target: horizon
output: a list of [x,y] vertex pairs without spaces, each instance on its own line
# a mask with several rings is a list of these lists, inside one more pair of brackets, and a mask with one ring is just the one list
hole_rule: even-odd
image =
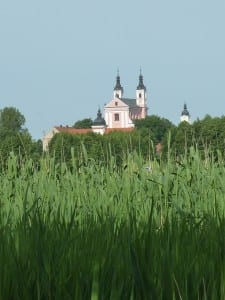
[[0,3],[0,36],[1,40],[0,57],[0,98],[1,108],[12,106],[17,108],[26,118],[26,127],[34,139],[41,139],[54,126],[65,124],[72,126],[76,121],[86,118],[95,119],[99,106],[102,112],[104,105],[112,99],[118,67],[125,97],[134,97],[141,65],[144,83],[147,88],[148,115],[156,115],[169,120],[175,125],[179,123],[181,111],[185,102],[191,115],[192,122],[208,114],[212,117],[221,117],[224,113],[225,90],[224,86],[225,70],[225,41],[223,36],[225,5],[224,0],[219,0],[215,3],[205,0],[182,2],[178,0],[167,2],[155,2],[147,0],[141,0],[137,3],[126,0],[122,2],[117,0],[107,3],[101,0],[89,3],[79,0],[75,2],[71,0],[63,3],[57,0],[41,1],[35,3],[25,0],[18,1],[11,0]]

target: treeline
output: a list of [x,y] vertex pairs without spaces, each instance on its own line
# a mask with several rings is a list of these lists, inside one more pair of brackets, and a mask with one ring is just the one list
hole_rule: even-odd
[[[85,149],[86,159],[94,159],[106,163],[109,161],[109,157],[114,157],[117,165],[121,165],[125,158],[132,153],[140,154],[146,160],[155,158],[160,159],[166,159],[168,155],[168,150],[172,156],[178,158],[188,153],[191,146],[197,148],[203,158],[210,154],[215,160],[220,155],[224,155],[225,143],[225,116],[212,118],[208,115],[201,120],[196,120],[192,125],[186,122],[182,122],[177,126],[173,125],[169,120],[152,115],[143,120],[135,120],[135,128],[131,133],[118,132],[112,132],[103,136],[92,133],[81,135],[73,135],[64,133],[55,135],[52,140],[49,146],[49,151],[50,155],[54,155],[57,161],[70,161],[71,155],[75,156],[78,160],[83,160],[83,150]],[[72,155],[71,153],[72,146]]]
[[54,136],[49,145],[49,149],[48,153],[43,153],[41,140],[35,141],[25,127],[25,117],[15,108],[9,107],[0,110],[0,165],[3,166],[11,152],[18,154],[21,159],[30,158],[38,164],[40,159],[43,155],[49,155],[54,158],[56,162],[66,162],[67,164],[85,162],[83,161],[94,160],[104,164],[112,163],[112,157],[116,166],[121,166],[129,155],[134,153],[140,155],[146,160],[150,160],[155,158],[163,160],[167,158],[168,151],[177,158],[189,152],[190,146],[196,147],[203,157],[209,153],[216,159],[218,155],[224,155],[225,143],[225,116],[219,117],[212,117],[208,115],[201,120],[197,120],[191,124],[183,122],[176,126],[167,119],[154,115],[146,117],[144,120],[135,120],[135,129],[130,133],[117,131],[102,135],[92,133],[76,135],[64,133],[59,133]]
[[[184,122],[180,123],[177,127],[174,127],[171,131],[171,140],[170,142],[171,146],[171,150],[174,154],[179,155],[183,154],[192,146],[196,147],[203,156],[209,153],[214,156],[215,159],[217,159],[218,155],[224,155],[225,151],[225,116],[219,117],[211,117],[210,115],[206,115],[202,120],[197,120],[191,124]],[[166,139],[165,137],[164,143],[165,145]]]

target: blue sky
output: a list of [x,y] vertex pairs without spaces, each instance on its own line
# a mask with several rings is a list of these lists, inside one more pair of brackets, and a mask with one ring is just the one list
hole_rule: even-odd
[[0,5],[0,107],[13,106],[19,109],[26,119],[26,126],[34,139],[40,139],[53,125],[73,125],[75,121],[85,118],[95,118],[99,106],[102,110],[105,103],[109,102],[112,98],[117,70],[119,68],[125,97],[135,97],[135,91],[138,81],[140,65],[148,94],[149,114],[155,114],[167,118],[175,124],[179,123],[179,117],[185,101],[193,120],[203,117],[207,114],[218,116],[225,114],[225,40],[224,36],[225,20],[225,0],[219,0],[169,0],[122,0],[107,1],[99,0],[92,1],[78,0],[37,0],[1,0]]

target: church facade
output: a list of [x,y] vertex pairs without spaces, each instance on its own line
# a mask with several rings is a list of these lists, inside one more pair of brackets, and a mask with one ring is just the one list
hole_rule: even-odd
[[136,89],[136,98],[124,98],[124,91],[122,86],[121,86],[119,73],[117,74],[115,87],[113,93],[113,99],[109,103],[104,106],[104,117],[106,124],[107,128],[133,128],[134,126],[133,120],[138,119],[144,119],[147,115],[147,95],[146,88],[143,82],[143,77],[140,72],[138,85]]

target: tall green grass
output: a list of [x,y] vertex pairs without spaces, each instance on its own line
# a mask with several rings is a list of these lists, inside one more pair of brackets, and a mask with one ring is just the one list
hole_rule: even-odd
[[17,156],[11,155],[7,163],[7,167],[0,175],[0,299],[159,299],[225,299],[225,165],[221,157],[216,163],[209,153],[203,160],[196,149],[191,148],[189,154],[178,160],[168,157],[167,163],[151,158],[151,171],[145,170],[146,163],[143,158],[135,154],[128,156],[122,167],[117,170],[113,157],[107,167],[93,161],[83,154],[83,160],[79,165],[72,159],[72,167],[68,168],[65,163],[56,164],[53,158],[43,158],[37,169],[30,159],[20,165]]

